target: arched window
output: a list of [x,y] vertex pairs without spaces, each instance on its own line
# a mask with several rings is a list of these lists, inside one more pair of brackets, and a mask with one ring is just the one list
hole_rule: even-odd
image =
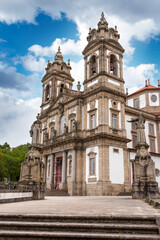
[[90,60],[90,70],[91,76],[95,74],[96,74],[96,57],[97,56],[93,55]]
[[113,32],[111,30],[109,33],[109,36],[112,40],[113,38]]
[[116,58],[113,54],[111,55],[110,56],[110,73],[115,74],[113,75],[117,75],[117,65]]
[[62,135],[64,132],[64,126],[65,120],[65,116],[63,115],[60,120],[60,134]]
[[45,101],[48,101],[49,99],[49,93],[50,89],[49,85],[46,86],[45,95]]
[[60,93],[62,93],[64,88],[64,84],[61,84],[60,87]]

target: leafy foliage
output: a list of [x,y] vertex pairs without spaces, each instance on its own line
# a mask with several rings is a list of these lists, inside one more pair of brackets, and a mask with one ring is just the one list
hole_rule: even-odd
[[4,181],[5,177],[6,178],[11,181],[19,181],[21,163],[25,160],[25,156],[27,153],[29,149],[29,143],[12,148],[10,146],[8,143],[4,143],[3,145],[0,145],[0,181]]

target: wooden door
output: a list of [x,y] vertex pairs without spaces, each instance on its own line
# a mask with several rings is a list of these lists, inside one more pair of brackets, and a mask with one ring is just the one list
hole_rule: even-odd
[[60,158],[57,158],[56,163],[56,189],[59,189],[59,184],[61,183],[62,177],[62,157],[58,157]]

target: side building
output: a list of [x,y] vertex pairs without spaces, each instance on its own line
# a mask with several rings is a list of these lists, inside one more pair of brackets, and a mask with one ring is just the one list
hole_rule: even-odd
[[[131,161],[135,154],[136,134],[134,127],[126,121],[138,116],[142,111],[146,120],[146,132],[151,123],[154,127],[154,134],[148,132],[148,141],[154,140],[155,148],[152,152],[155,159],[157,174],[160,168],[160,142],[159,138],[160,134],[159,126],[160,102],[156,105],[156,109],[152,110],[153,105],[148,106],[152,93],[148,90],[143,90],[131,95],[127,95],[124,90],[123,67],[123,56],[124,50],[119,41],[120,36],[116,28],[109,28],[103,13],[96,29],[90,29],[87,39],[88,43],[83,51],[84,59],[84,89],[82,92],[80,83],[77,84],[77,90],[72,89],[74,80],[71,75],[71,70],[70,61],[64,62],[60,47],[53,62],[48,62],[46,69],[46,73],[42,80],[43,87],[42,98],[41,112],[38,118],[41,122],[41,127],[40,140],[42,157],[45,165],[45,180],[47,189],[62,189],[67,190],[70,195],[116,195],[123,192],[127,192],[131,191],[132,176]],[[158,101],[160,101],[160,87],[155,91]],[[143,101],[139,100],[142,105],[135,107],[136,98],[143,99]],[[141,97],[140,93],[144,94],[149,97]],[[149,83],[147,89],[151,88]],[[143,103],[146,98],[146,104]],[[149,145],[152,148],[153,143]]]

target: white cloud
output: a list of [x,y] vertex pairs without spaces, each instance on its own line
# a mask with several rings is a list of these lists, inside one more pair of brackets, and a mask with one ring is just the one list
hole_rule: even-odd
[[84,73],[84,61],[83,59],[78,62],[76,64],[75,62],[71,62],[71,66],[72,68],[71,73],[72,77],[76,80],[75,81],[73,85],[73,88],[76,89],[77,89],[77,84],[79,80],[81,83],[81,90],[83,89]]
[[[141,87],[145,85],[145,79],[150,79],[152,82],[154,79],[154,75],[158,73],[158,71],[155,66],[155,64],[141,64],[135,67],[126,67],[128,66],[124,65],[124,78],[126,82],[126,87],[131,88],[132,88],[131,92],[132,91],[134,90],[135,86]],[[136,89],[137,91],[137,88]]]
[[41,99],[40,98],[36,98],[28,100],[24,100],[15,98],[11,95],[5,94],[1,91],[0,90],[0,95],[1,109],[3,109],[4,110],[0,112],[0,123],[1,121],[0,129],[1,135],[0,144],[3,144],[4,142],[8,142],[12,147],[15,146],[29,142],[30,142],[29,132],[31,124],[35,119],[36,115],[39,111],[39,107],[41,103]]
[[42,57],[41,57],[37,59],[35,56],[29,54],[23,57],[21,57],[21,60],[23,65],[26,70],[33,72],[37,72],[44,73],[46,65],[47,64],[45,59]]

